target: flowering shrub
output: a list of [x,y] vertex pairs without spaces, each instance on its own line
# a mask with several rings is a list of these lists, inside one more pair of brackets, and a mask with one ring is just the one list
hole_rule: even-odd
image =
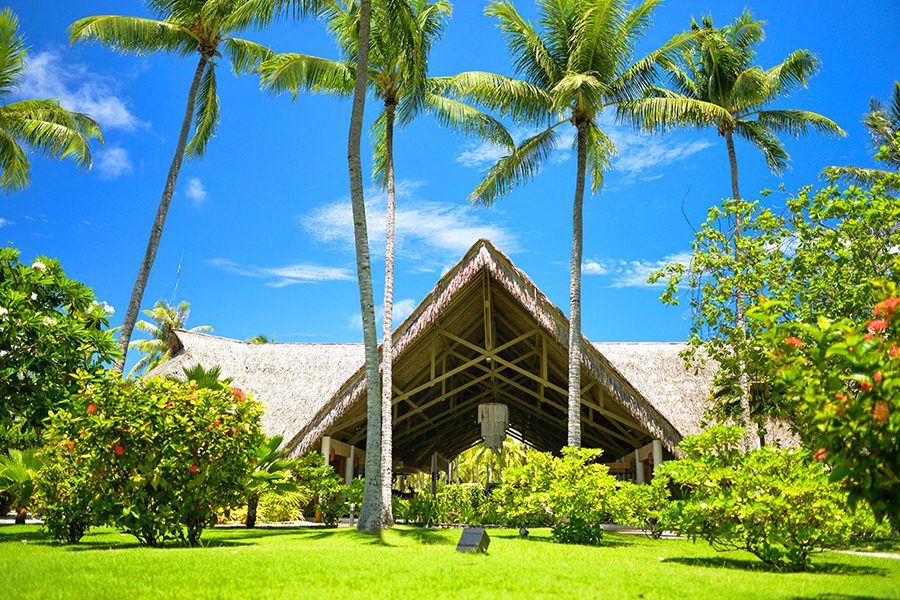
[[123,381],[109,377],[94,383],[84,383],[67,408],[52,414],[47,439],[70,453],[76,470],[84,469],[92,497],[90,507],[97,523],[113,525],[136,537],[143,545],[156,546],[174,537],[196,547],[204,527],[218,508],[228,508],[243,504],[248,479],[256,461],[255,451],[263,438],[258,423],[263,409],[239,390],[196,389],[192,384],[156,378],[140,381]]
[[746,453],[739,451],[743,429],[737,426],[719,426],[683,440],[681,448],[686,456],[681,460],[668,462],[658,468],[655,483],[671,486],[681,491],[681,499],[671,501],[664,517],[666,527],[680,534],[705,540],[718,550],[747,550],[774,568],[793,571],[807,569],[811,553],[840,543],[852,533],[852,517],[848,509],[846,493],[837,484],[830,482],[824,465],[813,461],[808,452],[767,447]]
[[86,470],[87,462],[76,452],[74,442],[70,449],[68,444],[56,444],[45,447],[40,454],[42,465],[35,478],[36,490],[34,498],[34,512],[43,518],[45,528],[53,539],[72,544],[77,543],[95,522],[95,516],[91,508],[91,502],[98,490],[102,488],[99,481],[92,481],[91,474]]
[[[832,466],[832,481],[842,481],[849,489],[851,503],[866,499],[879,518],[888,518],[894,528],[900,528],[900,295],[895,284],[885,283],[881,292],[882,300],[872,308],[870,319],[861,323],[845,320],[834,322],[820,318],[816,324],[792,323],[770,327],[768,338],[772,354],[780,366],[778,383],[784,396],[792,403],[800,434],[806,444],[816,449],[814,458]],[[757,309],[761,320],[777,315],[780,307],[772,302]],[[801,340],[800,346],[786,341],[789,334]]]
[[78,387],[74,375],[78,369],[98,373],[103,365],[119,354],[109,329],[107,318],[113,311],[108,305],[97,303],[90,288],[66,277],[58,261],[42,257],[29,264],[19,263],[19,251],[12,248],[0,248],[0,426],[11,420],[38,429],[49,411],[59,406]]
[[561,457],[549,453],[529,452],[527,464],[507,469],[504,475],[505,484],[498,492],[509,523],[513,525],[547,525],[552,527],[554,540],[566,543],[597,544],[602,536],[601,524],[611,513],[611,500],[617,485],[616,479],[608,474],[608,467],[595,462],[603,451],[583,448],[563,448]]

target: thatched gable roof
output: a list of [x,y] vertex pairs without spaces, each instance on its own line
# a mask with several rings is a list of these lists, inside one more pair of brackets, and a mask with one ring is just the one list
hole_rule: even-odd
[[262,421],[262,427],[268,436],[281,435],[288,439],[295,435],[299,424],[308,422],[327,400],[333,396],[340,386],[356,369],[364,359],[362,344],[283,343],[255,344],[206,334],[177,330],[174,356],[153,370],[149,375],[184,377],[182,367],[190,368],[199,363],[206,369],[219,365],[223,377],[232,377],[235,385],[254,395],[266,408]]

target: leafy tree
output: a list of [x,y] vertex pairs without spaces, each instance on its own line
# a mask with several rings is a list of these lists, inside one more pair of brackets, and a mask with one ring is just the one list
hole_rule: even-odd
[[[503,126],[488,115],[440,92],[442,86],[428,77],[428,56],[434,43],[441,38],[453,5],[442,0],[383,0],[373,5],[369,47],[367,87],[384,106],[372,127],[374,154],[374,178],[387,189],[385,282],[381,373],[382,383],[382,477],[386,482],[392,480],[391,423],[393,390],[392,381],[392,328],[395,220],[395,189],[393,147],[395,125],[406,126],[423,112],[432,114],[441,126],[467,134],[475,134],[484,139],[512,147],[513,141]],[[280,54],[261,66],[263,86],[275,92],[303,89],[347,96],[353,88],[353,67],[358,55],[359,6],[357,0],[342,0],[325,9],[322,16],[339,45],[344,61],[339,62],[298,54]],[[390,515],[390,488],[384,485],[383,498],[386,514]]]
[[[717,418],[741,414],[741,375],[747,373],[751,392],[751,417],[761,423],[767,413],[791,419],[798,415],[772,385],[776,367],[769,355],[765,324],[758,320],[743,320],[733,304],[734,290],[739,286],[752,299],[762,295],[785,306],[782,320],[814,323],[819,318],[864,320],[880,290],[872,276],[900,277],[891,249],[900,244],[900,205],[880,186],[866,190],[856,187],[841,191],[835,185],[821,189],[805,188],[796,196],[788,196],[784,209],[762,208],[758,202],[727,200],[711,210],[692,243],[692,260],[689,265],[670,263],[651,277],[652,282],[662,279],[668,284],[660,299],[667,304],[678,305],[682,294],[688,294],[693,315],[688,348],[684,354],[689,365],[696,366],[711,358],[720,364],[716,379]],[[736,219],[743,223],[743,235],[736,237],[727,232]]]
[[882,160],[891,171],[856,167],[827,167],[822,175],[829,178],[839,178],[856,185],[869,186],[877,182],[884,182],[889,191],[895,192],[900,191],[900,123],[900,82],[895,82],[891,102],[889,108],[884,108],[880,101],[874,98],[870,102],[871,112],[865,115],[862,123],[869,131],[876,154],[876,159]]
[[493,74],[477,72],[463,73],[445,82],[449,89],[467,101],[483,106],[513,120],[542,128],[491,167],[470,198],[488,207],[498,198],[537,174],[560,139],[558,128],[568,123],[575,127],[576,175],[573,214],[573,243],[570,284],[568,446],[581,446],[581,425],[580,421],[582,210],[586,171],[590,170],[593,192],[599,191],[615,147],[597,124],[601,112],[639,94],[653,79],[658,66],[668,64],[689,35],[681,35],[636,62],[632,62],[635,46],[651,23],[651,16],[659,0],[645,0],[629,10],[623,0],[538,0],[540,31],[520,16],[511,2],[494,1],[484,11],[499,20],[499,26],[506,35],[509,52],[516,72],[524,77],[525,81]]
[[[702,26],[692,21],[693,41],[669,70],[673,90],[649,87],[646,97],[620,104],[620,116],[629,117],[635,125],[653,131],[676,127],[704,129],[713,127],[725,138],[730,165],[733,200],[741,200],[734,137],[740,137],[762,151],[770,169],[778,175],[786,168],[789,157],[777,135],[786,134],[798,137],[812,132],[840,136],[847,134],[831,120],[812,112],[793,109],[764,109],[799,86],[806,87],[808,79],[820,68],[818,58],[808,50],[795,50],[781,63],[767,70],[753,64],[757,47],[764,39],[763,21],[755,21],[748,9],[729,26],[714,29],[711,17],[703,17]],[[746,373],[738,373],[738,389],[741,393],[741,419],[747,419],[747,449],[755,444],[755,424],[749,417],[750,378]],[[732,291],[739,330],[746,326],[744,317],[746,301],[753,293],[737,281]],[[735,236],[734,251],[740,252],[743,224],[736,212],[731,235]],[[735,359],[740,363],[744,359],[738,354]],[[742,258],[735,253],[735,262]]]
[[[91,149],[88,140],[96,137],[103,144],[102,134],[97,123],[84,114],[65,110],[56,99],[14,101],[0,106],[0,186],[6,194],[19,191],[29,186],[30,178],[30,162],[22,145],[47,157],[72,159],[77,166],[88,171],[92,165]],[[7,99],[20,84],[20,78],[25,74],[27,53],[24,37],[18,35],[18,19],[9,8],[0,11],[0,98]]]
[[[219,102],[216,90],[216,58],[226,55],[236,75],[253,72],[262,61],[272,55],[265,46],[233,36],[253,24],[266,24],[289,8],[303,17],[318,0],[148,0],[148,6],[158,19],[123,16],[91,16],[73,23],[69,28],[71,42],[98,42],[122,53],[140,55],[163,52],[181,57],[200,56],[189,90],[186,108],[175,151],[148,243],[119,336],[122,358],[114,364],[114,371],[122,373],[129,343],[160,240],[184,156],[197,159],[203,155],[211,138],[215,135],[219,119]],[[188,143],[192,117],[194,122],[194,135]]]
[[[137,350],[145,354],[135,365],[129,375],[148,371],[170,358],[173,340],[172,332],[183,327],[190,314],[189,302],[183,301],[176,307],[169,304],[163,299],[159,299],[153,309],[143,311],[154,322],[140,321],[136,323],[136,328],[152,336],[147,340],[134,340],[129,343],[130,348]],[[189,329],[194,332],[213,331],[212,326],[202,325]]]
[[81,283],[67,278],[59,261],[40,256],[29,265],[19,262],[19,250],[3,247],[0,251],[0,426],[17,430],[40,429],[46,416],[78,388],[74,375],[78,369],[98,374],[105,363],[118,356],[115,343],[109,330],[107,317],[114,311],[109,305],[97,303],[91,289]]
[[10,493],[15,497],[16,515],[16,524],[25,524],[26,508],[29,504],[34,490],[34,474],[41,466],[40,460],[36,457],[33,449],[25,450],[10,449],[7,456],[0,456],[0,491]]
[[[822,317],[815,322],[791,321],[775,324],[775,319],[783,319],[784,306],[776,302],[763,303],[758,309],[759,317],[768,327],[765,339],[780,368],[777,382],[783,394],[794,410],[800,425],[798,429],[804,442],[817,450],[814,457],[832,466],[831,480],[842,482],[850,491],[850,501],[854,504],[865,499],[879,518],[888,520],[894,529],[900,528],[900,385],[900,297],[895,282],[882,283],[878,302],[867,316],[834,320]],[[896,281],[898,268],[892,273]]]
[[263,408],[238,388],[212,390],[160,378],[129,380],[107,377],[83,387],[64,410],[54,413],[46,434],[48,443],[62,445],[70,454],[69,459],[77,463],[76,471],[84,471],[91,486],[90,508],[96,523],[112,525],[135,537],[144,545],[159,546],[168,540],[177,539],[191,546],[198,545],[203,529],[217,511],[242,505],[246,496],[246,485],[256,463],[256,450],[264,438],[259,423]]

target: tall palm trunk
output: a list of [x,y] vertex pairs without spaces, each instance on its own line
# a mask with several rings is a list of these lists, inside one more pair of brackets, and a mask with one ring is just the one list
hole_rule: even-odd
[[384,518],[381,469],[381,389],[379,377],[377,339],[365,210],[360,152],[360,143],[364,110],[368,61],[371,8],[371,0],[360,0],[359,47],[348,147],[348,158],[360,297],[364,337],[367,389],[367,434],[364,495],[357,529],[368,531],[378,531],[382,529]]
[[[750,380],[746,367],[746,361],[738,356],[738,365],[740,370],[739,381],[742,418],[746,420],[746,432],[743,442],[744,450],[749,451],[759,447],[758,427],[750,412]],[[725,135],[731,170],[731,181],[734,200],[741,200],[738,184],[738,169],[732,131],[725,130]],[[735,290],[735,314],[738,327],[744,338],[746,334],[745,298],[743,289],[738,285]],[[743,223],[739,215],[735,215],[734,232],[734,254],[736,264],[740,265],[740,252],[739,247],[742,236]]]
[[392,406],[393,391],[392,376],[392,323],[394,259],[395,187],[393,166],[392,143],[395,112],[395,106],[392,99],[386,99],[385,104],[386,123],[385,128],[385,172],[387,179],[387,206],[386,229],[385,284],[383,310],[382,381],[381,407],[382,413],[382,451],[381,458],[382,480],[382,497],[385,527],[393,524],[392,511]]
[[196,99],[196,94],[205,68],[210,57],[205,51],[201,56],[190,88],[186,110],[175,154],[172,161],[143,261],[139,271],[118,340],[122,355],[121,359],[114,362],[112,371],[120,376],[123,372],[128,346],[140,310],[140,306],[159,245],[168,209],[172,199],[178,176],[182,163],[189,133]]
[[576,116],[577,138],[577,172],[576,187],[573,211],[573,235],[572,258],[570,278],[569,362],[568,367],[568,431],[567,446],[581,447],[581,274],[582,252],[582,210],[585,181],[586,159],[586,144],[587,122],[583,117]]

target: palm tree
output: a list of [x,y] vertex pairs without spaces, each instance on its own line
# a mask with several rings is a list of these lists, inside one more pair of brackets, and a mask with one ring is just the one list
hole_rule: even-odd
[[[387,188],[385,283],[383,311],[381,379],[382,425],[382,479],[387,482],[392,481],[392,326],[395,220],[395,182],[393,162],[394,125],[406,126],[423,111],[432,114],[442,126],[467,134],[475,133],[483,139],[509,146],[514,144],[503,126],[488,115],[456,100],[436,93],[440,86],[427,78],[428,55],[434,42],[440,39],[452,11],[452,5],[442,0],[385,0],[373,6],[369,46],[368,87],[384,107],[372,127],[374,154],[374,179]],[[274,92],[289,90],[296,94],[300,88],[346,96],[353,86],[352,70],[358,54],[359,7],[356,0],[342,0],[323,10],[323,16],[331,32],[338,41],[345,62],[332,61],[298,54],[279,55],[261,66],[263,86]],[[383,489],[386,518],[391,519],[391,489],[386,484]]]
[[280,495],[297,494],[299,499],[308,500],[308,496],[302,493],[296,484],[287,479],[288,472],[299,464],[300,459],[288,460],[284,458],[285,450],[279,450],[283,440],[283,436],[277,435],[263,440],[256,450],[256,465],[249,478],[248,485],[247,513],[245,523],[246,528],[254,528],[256,523],[258,505],[263,493],[270,492]]
[[[65,110],[55,99],[14,101],[0,106],[0,186],[6,194],[19,191],[29,186],[30,178],[30,163],[23,145],[48,157],[71,158],[76,165],[85,170],[90,170],[92,163],[91,152],[88,140],[95,137],[103,144],[102,134],[97,123],[84,114]],[[9,8],[0,11],[0,98],[7,99],[19,85],[26,68],[26,53],[24,37],[18,35],[18,18]]]
[[[181,367],[186,381],[194,382],[197,388],[218,390],[221,389],[227,389],[233,381],[232,377],[223,378],[221,375],[221,366],[215,365],[206,370],[199,362],[192,367]],[[174,376],[169,376],[170,379],[180,380]]]
[[[121,374],[132,333],[149,276],[155,257],[183,158],[198,158],[203,155],[210,139],[215,135],[219,118],[219,103],[216,91],[216,60],[225,52],[236,75],[255,71],[258,65],[272,54],[267,47],[231,35],[255,24],[262,26],[291,7],[298,16],[304,16],[320,4],[320,0],[148,0],[148,5],[158,19],[123,16],[92,16],[77,21],[69,27],[70,43],[95,41],[124,53],[140,55],[163,52],[185,57],[192,55],[200,57],[190,85],[185,113],[173,158],[148,243],[119,336],[122,358],[113,364],[113,370]],[[195,126],[194,135],[188,144],[192,118]]]
[[839,178],[853,184],[870,186],[882,181],[889,191],[900,191],[900,141],[900,82],[895,81],[890,107],[886,110],[878,99],[872,98],[870,105],[871,111],[865,115],[862,123],[869,131],[876,154],[876,159],[883,161],[892,171],[854,167],[827,167],[822,176],[832,178]]
[[511,2],[493,1],[484,11],[497,19],[504,34],[515,70],[524,80],[478,72],[465,73],[444,82],[446,86],[461,97],[510,117],[515,121],[540,126],[543,130],[525,140],[512,152],[493,165],[471,196],[476,203],[488,206],[519,184],[532,179],[560,140],[558,128],[568,123],[576,129],[577,168],[573,214],[573,239],[570,278],[570,305],[568,391],[568,446],[581,446],[581,303],[582,209],[586,172],[589,167],[593,193],[602,187],[604,173],[616,148],[598,125],[597,119],[604,109],[640,94],[654,78],[658,65],[668,65],[678,49],[690,37],[687,33],[677,36],[639,61],[633,62],[634,46],[651,24],[651,14],[660,0],[647,0],[629,9],[623,0],[538,0],[540,30],[520,16]]
[[[137,329],[149,334],[152,338],[145,340],[132,340],[129,347],[145,354],[132,369],[128,376],[131,377],[138,373],[149,371],[169,358],[174,340],[172,332],[177,329],[182,329],[190,313],[189,302],[183,301],[176,308],[161,298],[155,305],[153,309],[143,311],[154,322],[140,321],[136,323]],[[202,325],[188,330],[194,332],[213,331],[212,326]]]
[[[788,134],[797,138],[813,132],[845,137],[845,132],[831,120],[813,112],[791,109],[763,109],[799,86],[806,87],[808,79],[820,68],[818,58],[808,50],[795,50],[781,63],[767,70],[753,64],[756,46],[764,40],[763,21],[756,21],[747,9],[730,26],[714,29],[711,17],[703,17],[702,26],[692,21],[693,42],[669,69],[673,90],[651,87],[645,98],[623,103],[619,108],[619,116],[631,119],[635,126],[654,131],[675,127],[709,128],[714,126],[725,139],[729,158],[733,200],[741,200],[734,136],[740,137],[762,151],[772,172],[779,174],[786,168],[789,157],[776,134]],[[748,450],[758,446],[757,426],[750,413],[750,381],[743,361],[739,359],[740,406],[747,425],[744,445]],[[746,330],[744,291],[738,288],[735,293],[736,321],[740,331]],[[736,217],[733,230],[736,258],[742,233],[742,223]]]
[[265,334],[260,334],[247,339],[246,342],[256,344],[263,344],[274,343],[274,334],[268,338]]

